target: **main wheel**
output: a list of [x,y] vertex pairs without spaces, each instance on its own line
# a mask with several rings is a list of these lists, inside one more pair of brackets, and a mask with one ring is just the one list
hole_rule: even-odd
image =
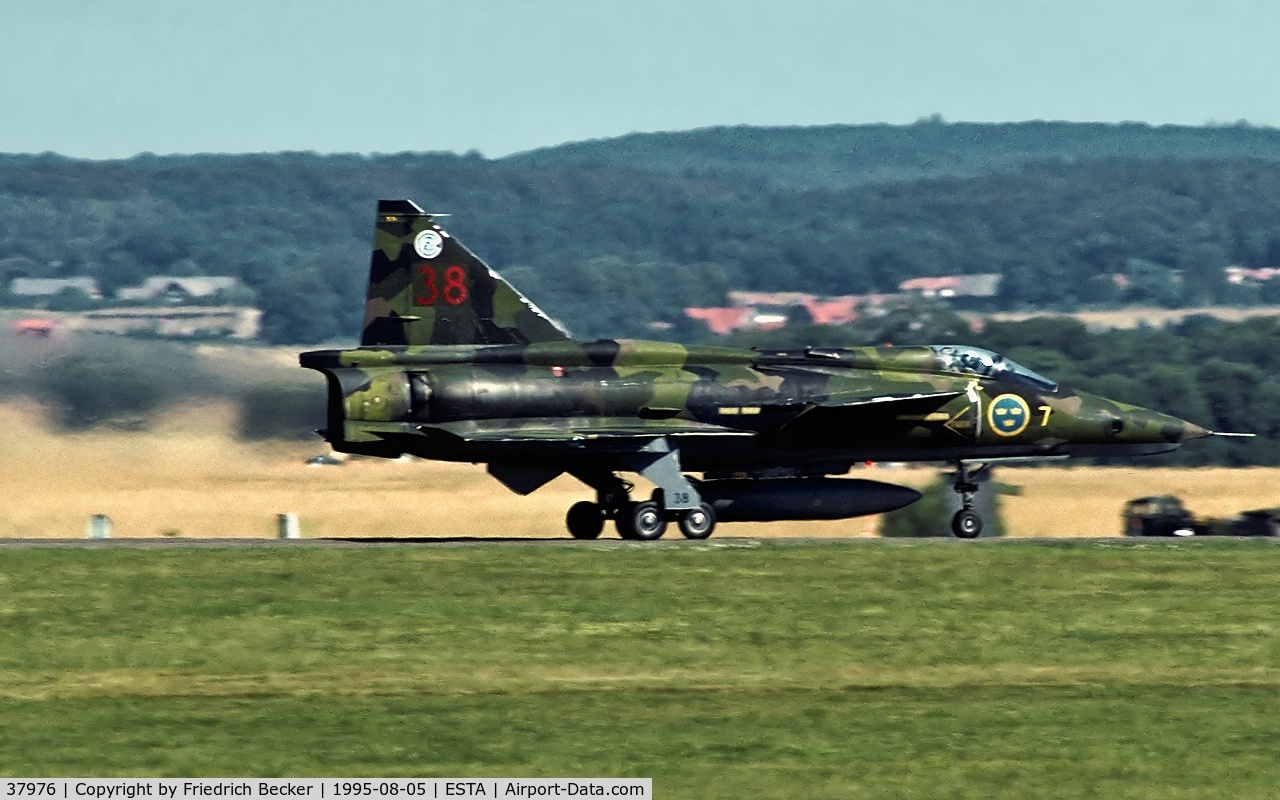
[[683,514],[678,521],[678,525],[682,533],[686,538],[698,540],[709,538],[715,526],[715,514],[713,508],[705,502]]
[[601,533],[604,526],[604,512],[598,504],[588,501],[580,501],[569,508],[566,517],[566,525],[572,536],[577,539],[596,539]]
[[647,501],[624,506],[618,513],[615,522],[619,533],[623,539],[645,540],[653,540],[661,537],[666,529],[667,523],[662,510],[656,502]]
[[966,539],[976,538],[983,529],[983,523],[980,515],[970,509],[962,509],[954,515],[950,526],[955,536]]

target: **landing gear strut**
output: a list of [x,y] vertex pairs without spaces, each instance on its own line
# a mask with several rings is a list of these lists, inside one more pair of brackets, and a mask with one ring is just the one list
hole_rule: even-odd
[[983,521],[981,517],[973,508],[973,497],[980,487],[973,482],[965,462],[958,461],[955,476],[954,491],[960,495],[962,507],[953,517],[951,521],[951,528],[954,535],[960,538],[970,539],[978,537],[983,529]]

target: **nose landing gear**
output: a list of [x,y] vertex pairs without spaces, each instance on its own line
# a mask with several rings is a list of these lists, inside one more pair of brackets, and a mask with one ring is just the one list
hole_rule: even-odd
[[[974,482],[966,464],[962,461],[958,461],[953,490],[961,497],[962,508],[951,519],[951,529],[954,535],[959,538],[970,539],[978,537],[983,529],[983,521],[981,517],[974,509],[974,496],[980,487]],[[986,468],[981,466],[978,471]]]

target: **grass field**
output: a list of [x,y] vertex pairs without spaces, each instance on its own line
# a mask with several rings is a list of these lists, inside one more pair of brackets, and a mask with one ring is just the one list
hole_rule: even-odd
[[[277,513],[298,513],[305,537],[565,537],[563,518],[568,506],[593,494],[572,478],[562,478],[526,498],[510,493],[477,466],[421,462],[354,461],[342,467],[307,468],[305,458],[325,452],[324,443],[246,444],[230,438],[234,410],[220,404],[177,409],[144,435],[102,431],[69,436],[50,433],[31,409],[0,405],[0,475],[9,501],[0,506],[0,537],[83,537],[91,514],[106,514],[114,523],[113,537],[274,537]],[[1177,493],[1197,515],[1226,516],[1246,509],[1280,506],[1280,469],[1163,469],[1155,457],[1150,468],[999,468],[998,480],[1021,488],[1022,494],[1002,499],[1007,530],[1013,536],[1112,536],[1121,533],[1119,516],[1126,499],[1149,494]],[[875,535],[877,517],[841,521],[722,525],[716,537],[854,537]],[[937,474],[932,468],[892,469],[856,469],[856,476],[921,487]]]
[[304,776],[650,776],[661,798],[1085,798],[1275,798],[1280,780],[1280,604],[1276,591],[1280,546],[1269,540],[1023,543],[843,541],[813,543],[727,542],[578,546],[541,544],[358,548],[0,549],[0,771],[7,775]]

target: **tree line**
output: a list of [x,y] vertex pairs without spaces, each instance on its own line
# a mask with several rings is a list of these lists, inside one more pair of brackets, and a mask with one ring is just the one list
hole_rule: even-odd
[[[1275,131],[1248,129],[1143,129],[1132,142],[1111,129],[1043,124],[986,130],[994,142],[1024,141],[1024,149],[1002,161],[994,145],[967,147],[958,176],[944,166],[912,177],[835,184],[765,179],[776,144],[732,156],[737,139],[760,131],[729,129],[693,135],[683,158],[694,158],[719,140],[719,154],[696,169],[675,170],[670,152],[652,163],[629,151],[628,138],[588,159],[552,159],[548,153],[491,161],[474,154],[320,155],[307,153],[143,157],[111,162],[80,161],[51,155],[0,157],[0,287],[17,277],[94,277],[107,293],[158,274],[234,275],[248,288],[241,299],[264,309],[263,336],[268,342],[298,344],[355,337],[359,326],[375,201],[381,197],[412,197],[430,211],[451,213],[446,226],[579,337],[653,335],[654,324],[689,342],[706,335],[684,321],[684,307],[724,304],[728,289],[802,291],[822,295],[886,293],[910,277],[997,272],[1004,278],[990,309],[1064,311],[1131,304],[1176,306],[1280,302],[1280,280],[1252,286],[1227,283],[1222,268],[1280,266],[1280,152]],[[880,138],[898,136],[896,163],[927,164],[928,147],[974,134],[966,127],[931,123],[876,132]],[[799,132],[818,155],[808,174],[838,160],[865,166],[887,148],[848,149],[845,130],[812,129]],[[1081,158],[1090,142],[1111,142],[1122,157]],[[787,170],[803,169],[793,156]]]

